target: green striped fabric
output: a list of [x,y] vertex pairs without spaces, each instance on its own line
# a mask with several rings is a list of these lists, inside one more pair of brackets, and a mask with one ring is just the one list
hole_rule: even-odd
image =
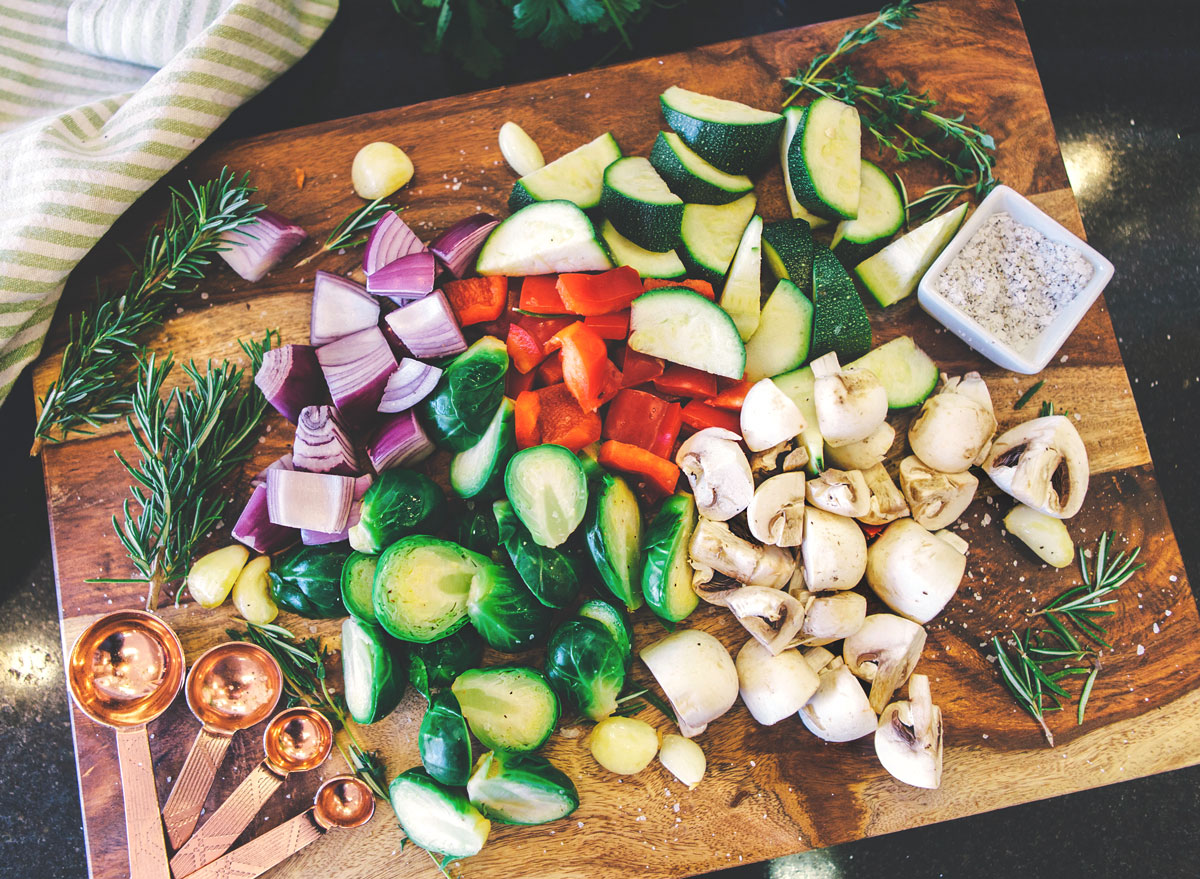
[[234,110],[308,52],[337,12],[338,0],[0,0],[0,403],[24,367],[38,355],[68,274],[111,225],[145,190],[190,153]]

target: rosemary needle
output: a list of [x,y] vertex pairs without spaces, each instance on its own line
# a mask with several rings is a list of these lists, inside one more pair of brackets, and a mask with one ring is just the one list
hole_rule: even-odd
[[334,228],[318,250],[296,263],[296,268],[303,266],[326,253],[343,248],[352,248],[365,244],[369,236],[368,232],[386,212],[397,209],[393,205],[383,202],[384,197],[380,197],[344,217]]

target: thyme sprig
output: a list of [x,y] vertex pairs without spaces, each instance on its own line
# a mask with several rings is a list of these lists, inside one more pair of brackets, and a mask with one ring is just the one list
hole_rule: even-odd
[[296,263],[296,268],[303,266],[326,253],[345,248],[353,248],[365,244],[369,237],[369,232],[383,215],[390,210],[397,210],[396,206],[383,201],[384,197],[380,197],[344,217],[333,229],[318,250]]
[[127,409],[133,396],[137,370],[131,367],[131,356],[144,353],[143,337],[148,330],[160,326],[178,295],[194,291],[194,282],[202,280],[214,254],[228,247],[221,235],[249,223],[264,206],[250,201],[256,189],[248,185],[248,175],[239,179],[226,167],[217,177],[199,186],[189,181],[186,192],[172,188],[166,223],[152,232],[124,290],[97,292],[96,304],[70,320],[59,374],[39,402],[41,410],[34,430],[35,440],[30,453],[37,455],[45,441],[60,441],[73,433],[88,434],[103,423],[118,419]]

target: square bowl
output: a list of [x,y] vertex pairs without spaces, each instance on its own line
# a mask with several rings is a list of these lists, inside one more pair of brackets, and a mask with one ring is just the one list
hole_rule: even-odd
[[[923,276],[918,286],[918,301],[923,309],[970,346],[1001,367],[1023,374],[1035,374],[1045,368],[1110,281],[1114,270],[1112,264],[1102,255],[1014,190],[999,184],[981,203]],[[1079,251],[1093,267],[1093,277],[1051,321],[1039,335],[1023,348],[1015,347],[984,327],[934,289],[934,282],[984,223],[998,212],[1007,212],[1017,222],[1035,229],[1052,241],[1069,245]]]

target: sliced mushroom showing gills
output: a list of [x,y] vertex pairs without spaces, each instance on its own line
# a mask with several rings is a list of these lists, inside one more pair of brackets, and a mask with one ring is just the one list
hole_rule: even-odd
[[740,437],[731,431],[713,427],[699,431],[683,442],[676,455],[676,462],[689,480],[700,516],[717,521],[726,521],[746,509],[753,497],[754,483],[749,463],[738,441]]
[[805,476],[803,472],[790,472],[777,475],[764,480],[755,490],[752,500],[747,510],[747,522],[752,536],[764,544],[785,547],[799,546],[803,536],[805,489]]
[[925,624],[938,615],[953,596],[961,583],[966,568],[965,541],[954,535],[953,542],[928,531],[910,519],[901,519],[889,525],[869,547],[866,575],[869,586],[891,610],[917,623]]
[[831,352],[812,362],[811,367],[814,377],[813,400],[819,428],[827,445],[835,448],[864,440],[875,432],[886,419],[888,407],[886,390],[871,370],[851,367],[841,368],[836,353]]
[[809,700],[819,687],[818,676],[798,650],[788,649],[774,655],[755,639],[750,639],[738,652],[735,662],[738,675],[740,697],[757,723],[769,726],[796,714]]
[[947,378],[943,375],[944,384],[940,391],[926,400],[917,416],[910,425],[908,436],[913,453],[930,468],[947,473],[960,473],[985,459],[997,426],[989,393],[985,383],[978,373],[972,372],[963,377]]
[[781,589],[790,581],[796,562],[791,553],[777,546],[759,546],[734,534],[724,522],[716,522],[701,516],[692,535],[689,551],[692,567],[709,568],[747,585],[763,586],[774,589]]
[[857,517],[862,523],[869,525],[883,525],[900,518],[909,516],[910,511],[903,493],[896,486],[883,464],[876,464],[861,473],[869,491],[868,513]]
[[995,484],[1014,498],[1041,513],[1061,519],[1073,517],[1082,506],[1089,485],[1089,463],[1086,449],[1074,425],[1065,416],[1046,416],[1031,420],[1009,430],[997,439],[984,465],[984,469]]
[[880,716],[874,739],[875,750],[882,765],[894,777],[903,783],[920,788],[935,789],[940,786],[943,761],[943,726],[940,708],[932,703],[929,681],[926,675],[913,674],[908,683],[909,700],[893,702],[886,707]]
[[890,701],[895,691],[901,687],[915,668],[926,640],[926,632],[922,626],[902,617],[891,614],[873,614],[867,616],[859,630],[843,642],[843,660],[851,673],[871,684],[869,700],[871,708],[877,713]]
[[730,591],[724,595],[725,604],[747,631],[772,654],[778,654],[795,641],[805,618],[804,604],[784,590],[757,586],[744,586]]
[[867,602],[864,596],[853,590],[818,594],[793,595],[805,606],[804,618],[795,643],[804,646],[821,646],[851,636],[861,628],[866,616]]
[[740,411],[740,427],[744,442],[752,452],[763,451],[794,438],[804,430],[806,425],[804,418],[796,404],[769,378],[764,378],[755,383],[747,393]]
[[932,531],[947,527],[959,518],[967,509],[975,496],[979,482],[978,478],[968,471],[957,473],[946,473],[930,468],[914,455],[902,459],[899,468],[900,485],[914,520],[923,527]]
[[807,729],[818,737],[828,742],[845,742],[857,740],[875,731],[878,719],[862,686],[841,658],[835,657],[818,672],[819,685],[817,691],[800,710],[799,717]]
[[680,731],[685,737],[692,738],[702,733],[710,722],[724,714],[733,706],[738,696],[738,676],[734,662],[725,648],[714,636],[700,630],[688,629],[676,631],[642,650],[639,655],[674,708]]
[[810,504],[818,509],[846,517],[856,518],[868,514],[870,506],[870,492],[861,471],[855,470],[844,471],[833,468],[828,468],[822,472],[818,478],[809,480],[806,485],[806,496]]
[[836,467],[849,470],[854,469],[865,470],[883,461],[895,440],[895,428],[885,421],[865,439],[838,447],[828,446],[825,451],[826,459]]
[[867,558],[867,544],[862,530],[854,520],[812,507],[805,507],[804,538],[800,546],[806,588],[814,592],[851,589],[859,583],[865,573]]

